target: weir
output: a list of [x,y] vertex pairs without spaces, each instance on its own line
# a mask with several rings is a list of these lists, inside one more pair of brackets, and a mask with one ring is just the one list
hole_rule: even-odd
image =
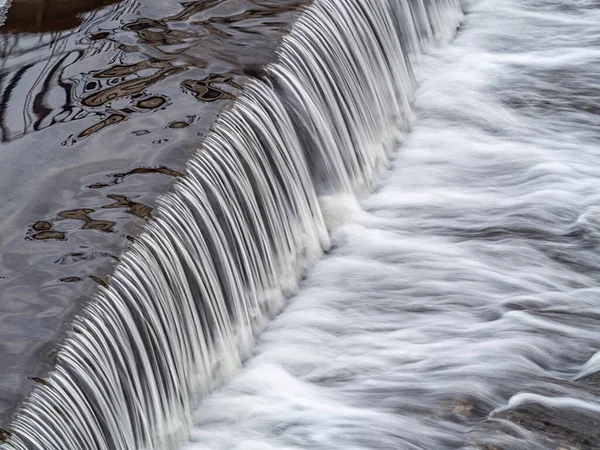
[[423,47],[455,33],[461,14],[459,0],[317,0],[304,9],[278,47],[276,60],[252,71],[236,100],[220,115],[170,192],[158,198],[158,205],[142,233],[135,237],[107,282],[74,319],[58,349],[55,366],[17,410],[2,449],[133,450],[158,450],[175,448],[189,436],[193,410],[199,400],[240,367],[265,324],[284,307],[286,297],[294,292],[305,269],[329,249],[328,224],[335,222],[335,202],[341,196],[359,198],[370,191],[376,179],[388,165],[393,150],[410,128],[412,95],[416,86],[412,70]]
[[163,193],[185,172],[185,165],[220,113],[239,95],[243,83],[254,69],[274,60],[276,46],[297,15],[303,0],[241,2],[237,0],[174,2],[125,0],[31,0],[46,7],[40,16],[29,0],[20,0],[12,4],[6,22],[0,29],[0,218],[0,428],[7,428],[15,407],[54,365],[57,344],[63,340],[69,324],[100,286],[106,284],[123,251],[153,214],[157,196]]

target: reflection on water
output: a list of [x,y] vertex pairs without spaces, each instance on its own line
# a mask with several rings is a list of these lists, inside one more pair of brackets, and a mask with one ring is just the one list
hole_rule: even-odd
[[[140,17],[121,25],[120,18],[138,10],[140,6],[137,1],[117,3],[113,0],[100,0],[94,3],[89,0],[84,6],[113,4],[79,18],[76,30],[57,31],[41,26],[34,30],[48,32],[35,34],[19,33],[14,25],[21,13],[19,7],[13,7],[7,25],[0,30],[0,53],[2,57],[1,84],[0,142],[8,142],[20,138],[25,134],[61,123],[99,117],[95,123],[83,128],[76,136],[81,139],[125,120],[133,113],[151,111],[168,103],[168,97],[149,94],[148,90],[169,78],[192,69],[206,68],[210,62],[205,55],[233,66],[244,66],[238,53],[247,45],[239,34],[254,34],[282,26],[281,20],[273,20],[265,26],[247,25],[259,19],[269,20],[306,2],[285,2],[280,6],[266,5],[237,14],[222,16],[222,11],[185,24],[190,30],[172,28],[173,23],[188,21],[218,5],[237,2],[209,1],[183,2],[179,13],[160,19]],[[225,84],[235,91],[242,88],[229,73],[213,74],[181,81],[183,89],[193,93],[194,97],[205,102],[234,99],[236,94],[214,84]],[[114,50],[120,51],[111,60],[126,61],[132,52],[144,58],[126,64],[114,64],[100,70],[78,71],[73,69],[84,64],[86,58]],[[135,101],[135,94],[146,94],[147,98]],[[233,45],[228,50],[223,40],[231,39]],[[97,31],[107,24],[114,24],[110,30]],[[19,64],[24,55],[29,56],[30,62]],[[81,13],[81,7],[72,10]],[[72,144],[78,141],[66,139]],[[135,35],[133,42],[129,35]],[[75,2],[56,2],[70,4]]]
[[91,275],[88,277],[96,283],[105,288],[107,288],[108,287],[108,283],[103,279],[97,276]]
[[138,37],[138,43],[151,45],[158,51],[167,55],[182,54],[186,49],[185,44],[193,43],[197,41],[198,37],[195,33],[170,29],[165,20],[159,21],[151,19],[141,18],[132,23],[125,25],[122,29],[125,31],[133,31]]
[[[177,74],[186,70],[186,67],[172,67],[170,63],[160,63],[164,65],[155,73],[149,76],[119,82],[119,78],[122,79],[125,75],[117,75],[114,81],[119,83],[83,98],[82,105],[92,108],[97,108],[105,105],[109,102],[126,97],[131,97],[144,91],[151,86],[160,82],[169,77]],[[117,66],[119,69],[124,67],[129,70],[132,66]],[[145,107],[145,109],[152,109],[162,105],[161,104],[151,107]],[[133,68],[137,67],[136,63]]]
[[[90,216],[97,210],[89,208],[84,208],[59,212],[54,221],[69,220],[81,221],[82,223],[79,229],[84,230],[96,230],[109,233],[113,233],[116,222],[94,219]],[[145,204],[136,202],[122,195],[110,194],[106,197],[114,202],[100,207],[103,209],[123,208],[128,213],[145,220],[150,218],[153,208]],[[53,230],[55,226],[52,221],[42,220],[33,224],[29,229],[26,239],[31,240],[66,240],[66,232]]]
[[12,434],[8,431],[4,429],[0,428],[0,442],[5,442],[11,435]]
[[81,132],[78,136],[78,138],[84,138],[93,134],[101,130],[106,127],[123,121],[126,119],[126,115],[116,113],[117,114],[112,114],[105,119],[96,124],[95,124]]
[[230,77],[216,74],[213,74],[201,80],[186,80],[181,83],[183,88],[193,93],[194,97],[203,102],[212,102],[224,99],[235,100],[235,96],[220,88],[214,85],[218,84],[227,85],[236,89],[240,90],[243,88]]
[[29,377],[29,379],[35,382],[45,386],[47,385],[47,383],[44,379],[37,377]]
[[[105,286],[118,255],[152,216],[155,197],[183,175],[185,163],[221,110],[238,96],[246,79],[259,73],[258,67],[272,60],[279,36],[306,0],[201,0],[182,2],[168,0],[15,0],[6,23],[0,30],[0,194],[11,193],[0,197],[0,217],[7,219],[0,230],[0,293],[5,305],[0,305],[0,329],[5,333],[4,316],[8,317],[12,308],[22,311],[19,316],[9,317],[16,351],[0,335],[0,361],[11,359],[11,365],[0,365],[0,424],[7,429],[11,412],[35,380],[26,377],[42,377],[53,361],[47,357],[47,347],[53,347],[65,319],[85,301],[98,284]],[[27,327],[35,327],[35,342],[28,338],[34,332]],[[0,442],[8,433],[0,429]]]
[[177,121],[170,124],[169,123],[169,128],[176,129],[186,128],[190,126],[190,123],[181,121]]
[[65,277],[59,279],[60,282],[69,283],[74,283],[82,281],[83,280],[79,277]]
[[93,219],[89,216],[96,211],[93,209],[79,209],[77,210],[59,212],[58,217],[62,219],[68,219],[82,221],[81,230],[97,230],[109,233],[113,233],[116,222]]
[[165,21],[187,21],[193,16],[216,6],[222,1],[220,0],[206,0],[202,1],[190,1],[181,3],[183,10],[175,15],[165,18]]
[[111,258],[115,260],[119,258],[109,253],[101,252],[92,252],[88,253],[78,252],[73,252],[62,256],[53,263],[60,265],[67,265],[76,264],[82,261],[92,261],[98,258]]
[[124,173],[111,174],[106,176],[113,178],[110,183],[103,183],[99,182],[86,186],[91,189],[98,189],[122,183],[126,177],[133,175],[144,174],[161,174],[173,177],[180,177],[184,175],[180,172],[169,168],[164,166],[159,167],[140,167],[136,168]]
[[62,31],[75,28],[81,24],[81,14],[87,12],[99,9],[118,2],[120,0],[74,0],[68,1],[62,0],[13,0],[12,5],[8,12],[5,24],[3,26],[3,31],[39,33],[54,31]]
[[133,201],[124,196],[115,194],[111,194],[106,196],[115,202],[101,207],[105,209],[118,208],[125,208],[127,213],[134,215],[142,219],[150,219],[153,208],[147,205]]
[[26,237],[27,240],[66,240],[66,232],[57,231],[53,230],[53,223],[46,221],[38,221],[31,226],[28,231]]

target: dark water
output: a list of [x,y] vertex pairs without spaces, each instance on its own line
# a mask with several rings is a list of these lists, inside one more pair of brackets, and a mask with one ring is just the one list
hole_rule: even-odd
[[15,406],[52,366],[56,347],[67,322],[98,287],[109,282],[109,274],[129,241],[138,233],[152,213],[156,196],[168,189],[184,170],[184,166],[217,116],[238,95],[247,76],[255,73],[258,67],[272,60],[277,42],[306,0],[259,0],[143,1],[94,0],[73,2],[47,2],[42,12],[38,2],[15,1],[0,32],[0,325],[0,427],[6,426]]

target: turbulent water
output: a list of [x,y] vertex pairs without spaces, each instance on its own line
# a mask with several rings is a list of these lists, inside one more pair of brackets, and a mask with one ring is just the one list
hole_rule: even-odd
[[[453,36],[462,12],[458,0],[384,0],[374,3],[369,0],[318,0],[306,7],[278,48],[277,61],[265,67],[245,68],[252,78],[243,85],[243,92],[219,118],[171,192],[161,197],[143,233],[133,240],[110,279],[70,325],[68,335],[56,353],[56,366],[46,378],[32,377],[37,386],[18,411],[9,431],[0,429],[0,439],[8,450],[170,450],[188,437],[196,402],[234,373],[249,354],[255,338],[296,289],[303,272],[330,248],[328,228],[347,216],[339,199],[365,195],[389,162],[394,146],[408,131],[412,114],[410,104],[415,88],[413,66],[423,48]],[[88,229],[111,229],[113,222],[92,220],[87,209],[66,211],[64,217],[83,221]],[[195,89],[198,95],[215,99],[223,95],[207,81],[186,80],[182,86]],[[186,18],[219,1],[184,2]],[[161,28],[158,23],[143,20],[135,29]],[[184,69],[170,64],[164,70],[174,74]],[[214,82],[232,81],[215,75]],[[119,66],[119,70],[138,70],[129,66]],[[109,100],[117,94],[102,92]],[[52,224],[44,223],[42,229],[47,231]]]
[[456,40],[425,57],[420,64],[414,131],[398,151],[393,167],[375,193],[358,204],[346,197],[329,202],[340,221],[348,221],[333,232],[333,250],[312,269],[288,308],[267,329],[243,371],[201,404],[195,415],[196,423],[188,450],[358,449],[600,449],[600,251],[600,10],[593,0],[472,0]]

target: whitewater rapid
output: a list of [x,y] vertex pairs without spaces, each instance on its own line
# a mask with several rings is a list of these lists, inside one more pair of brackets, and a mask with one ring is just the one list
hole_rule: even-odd
[[332,232],[333,248],[308,274],[289,306],[268,326],[243,369],[197,407],[189,450],[370,449],[599,449],[600,404],[598,378],[600,367],[600,218],[600,10],[593,0],[473,0],[465,8],[467,14],[455,40],[432,50],[418,62],[419,87],[414,105],[416,118],[412,132],[398,150],[391,169],[373,194],[358,204],[343,197],[331,202],[345,221]]

